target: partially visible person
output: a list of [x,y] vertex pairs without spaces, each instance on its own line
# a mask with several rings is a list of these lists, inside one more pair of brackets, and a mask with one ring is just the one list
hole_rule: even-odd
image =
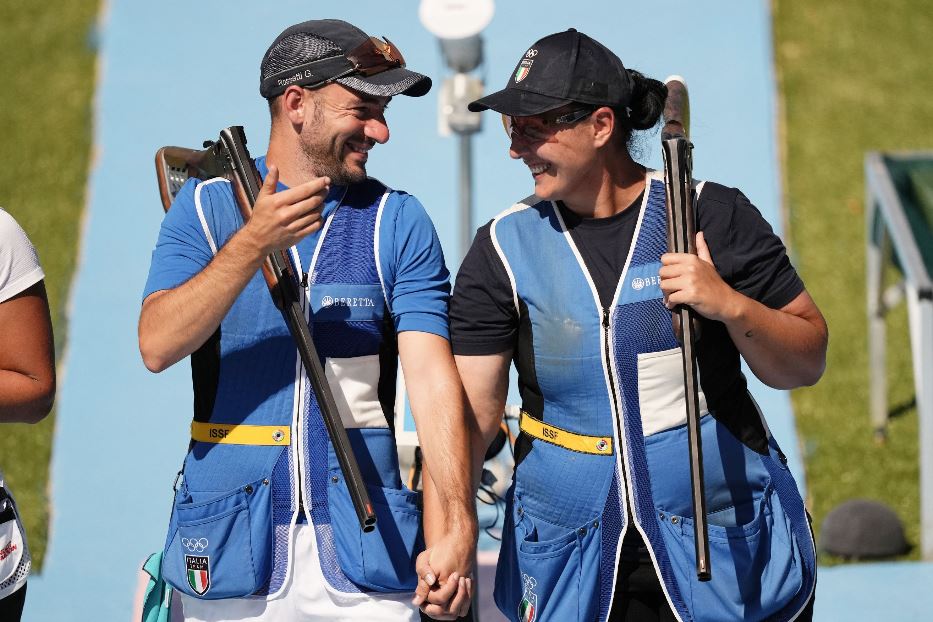
[[[21,227],[6,211],[0,209],[0,423],[37,423],[51,411],[55,392],[55,375],[54,352],[50,314],[43,280],[44,276],[34,247]],[[0,469],[0,621],[11,622],[20,620],[25,600],[26,584],[31,565],[25,534],[13,499],[6,487],[4,476]]]

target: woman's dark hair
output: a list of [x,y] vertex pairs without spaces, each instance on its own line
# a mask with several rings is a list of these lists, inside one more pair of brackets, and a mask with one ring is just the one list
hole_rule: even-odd
[[662,82],[647,77],[635,70],[627,69],[628,73],[633,82],[633,86],[631,102],[628,108],[620,108],[614,109],[618,123],[617,130],[620,142],[631,148],[633,130],[646,130],[656,126],[661,117],[667,95],[667,87]]

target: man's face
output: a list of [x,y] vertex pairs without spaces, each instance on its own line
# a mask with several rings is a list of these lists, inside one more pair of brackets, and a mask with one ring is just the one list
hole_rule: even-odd
[[316,175],[330,177],[334,184],[344,185],[363,181],[366,177],[365,165],[368,159],[368,151],[377,143],[385,143],[390,136],[384,114],[390,98],[372,96],[353,91],[338,84],[330,84],[314,91],[307,104],[309,117],[302,130],[299,142]]

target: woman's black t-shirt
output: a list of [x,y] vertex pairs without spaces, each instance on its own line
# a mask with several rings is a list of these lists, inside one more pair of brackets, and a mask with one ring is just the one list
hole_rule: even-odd
[[[707,181],[702,190],[696,206],[697,230],[703,232],[715,267],[724,281],[739,292],[771,308],[781,308],[801,293],[805,288],[790,262],[783,243],[760,213],[740,191]],[[479,229],[458,273],[450,304],[451,344],[455,355],[487,355],[516,350],[520,319],[515,307],[509,277],[493,244],[488,223]],[[594,283],[603,309],[609,308],[626,263],[644,197],[643,193],[629,208],[611,217],[596,219],[582,218],[558,202],[558,209]],[[697,347],[702,385],[710,410],[726,406],[736,393],[745,391],[745,382],[740,372],[739,354],[722,323],[703,320],[702,337]],[[650,558],[638,531],[629,528],[624,539],[622,557],[643,567],[650,566]],[[762,442],[763,430],[756,428],[761,422],[749,422],[745,437]],[[633,575],[631,580],[656,585],[656,578],[646,569]]]

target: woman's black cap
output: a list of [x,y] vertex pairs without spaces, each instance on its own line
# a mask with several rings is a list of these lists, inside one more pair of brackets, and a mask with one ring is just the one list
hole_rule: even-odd
[[543,113],[573,102],[617,108],[629,106],[634,83],[619,58],[610,50],[590,37],[572,28],[563,32],[552,34],[537,41],[523,54],[504,89],[470,103],[468,109],[474,112],[491,109],[509,116],[528,116]]

